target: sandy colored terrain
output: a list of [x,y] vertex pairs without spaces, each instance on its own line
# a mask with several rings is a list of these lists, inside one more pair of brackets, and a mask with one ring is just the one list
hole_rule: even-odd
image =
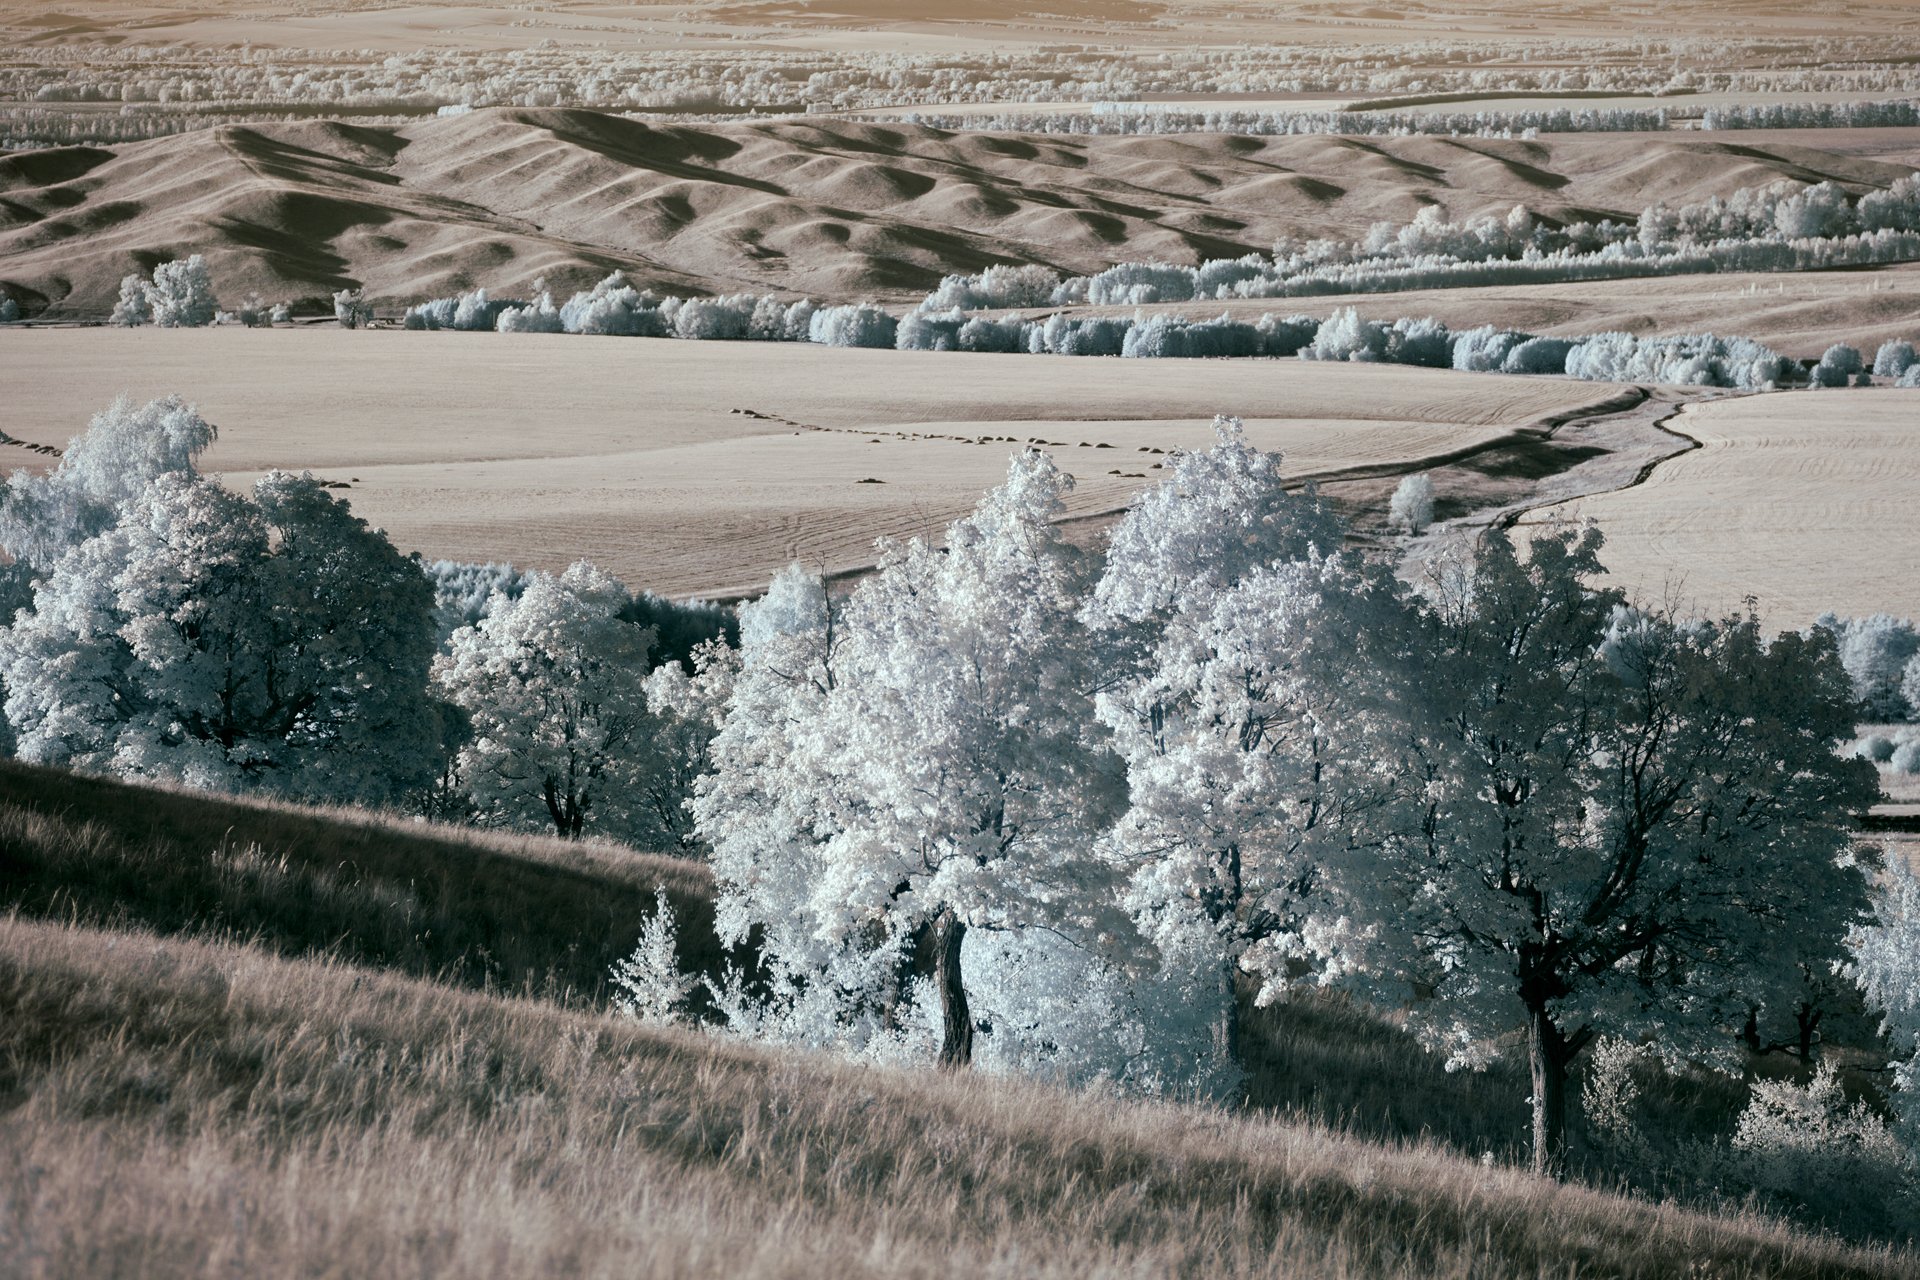
[[602,0],[529,6],[509,0],[440,5],[369,5],[360,0],[306,0],[292,12],[264,10],[246,0],[212,0],[185,10],[144,0],[92,0],[83,8],[51,9],[41,0],[3,0],[0,21],[37,43],[74,44],[92,40],[219,47],[246,41],[268,47],[409,50],[425,46],[511,50],[542,40],[674,48],[694,41],[729,39],[754,47],[824,47],[855,52],[944,50],[989,42],[997,47],[1105,37],[1147,49],[1203,42],[1256,41],[1385,47],[1398,52],[1414,42],[1618,36],[1625,30],[1653,37],[1815,38],[1858,26],[1893,34],[1917,25],[1911,7],[1891,0],[1835,0],[1817,7],[1774,0],[1618,0],[1559,0],[1399,0],[1388,6],[1322,0],[984,0],[939,4],[921,0],[709,0],[667,5],[608,5]]
[[[1085,273],[1119,260],[1224,258],[1269,249],[1278,235],[1357,235],[1377,220],[1405,221],[1431,203],[1458,219],[1526,204],[1551,218],[1631,217],[1651,202],[1686,203],[1783,178],[1841,181],[1856,191],[1888,185],[1915,168],[1859,149],[1841,153],[1744,134],[1558,136],[1536,141],[1442,138],[1024,137],[827,120],[697,126],[654,125],[588,111],[503,109],[394,127],[321,122],[230,127],[114,147],[62,148],[0,156],[0,278],[35,314],[104,317],[124,273],[192,252],[207,255],[222,295],[318,300],[353,284],[384,300],[415,300],[478,285],[518,292],[543,275],[559,287],[583,286],[618,266],[646,284],[685,291],[788,291],[835,299],[915,299],[946,273],[1016,260]],[[1882,131],[1887,148],[1910,158],[1914,131]]]
[[1843,615],[1920,614],[1920,581],[1913,552],[1920,534],[1920,394],[1893,389],[1787,393],[1724,399],[1691,407],[1668,425],[1699,441],[1702,447],[1660,464],[1643,485],[1532,513],[1526,524],[1556,517],[1593,518],[1608,536],[1604,558],[1615,582],[1641,599],[1664,600],[1710,613],[1736,610],[1752,594],[1763,619],[1774,627],[1801,627],[1829,609]]
[[[1041,438],[1080,480],[1072,512],[1112,510],[1155,475],[1161,449],[1204,445],[1214,412],[1240,413],[1257,443],[1287,452],[1290,472],[1305,477],[1444,454],[1504,436],[1509,428],[1612,395],[1597,385],[1372,366],[1318,367],[1295,362],[1140,361],[841,350],[815,346],[317,329],[256,331],[54,330],[0,334],[0,430],[19,440],[60,446],[117,393],[188,395],[222,431],[203,464],[241,484],[268,468],[306,469],[343,484],[356,510],[425,555],[553,567],[585,555],[637,585],[677,595],[751,592],[794,557],[831,571],[869,562],[874,537],[936,532],[1002,477],[1010,450]],[[45,466],[42,455],[0,447],[12,465]]]
[[1752,338],[1790,356],[1815,359],[1836,342],[1858,345],[1871,357],[1878,344],[1892,338],[1920,342],[1920,264],[1871,269],[1783,274],[1733,273],[1604,281],[1164,305],[1144,308],[1118,307],[1086,308],[1087,315],[1166,311],[1192,317],[1213,317],[1225,312],[1249,318],[1266,312],[1323,317],[1349,305],[1369,319],[1387,320],[1432,315],[1458,330],[1488,324],[1530,332],[1569,337],[1621,330],[1639,335],[1707,332]]

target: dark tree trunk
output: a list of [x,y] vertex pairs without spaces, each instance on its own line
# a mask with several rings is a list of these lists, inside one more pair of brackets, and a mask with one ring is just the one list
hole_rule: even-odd
[[1529,1053],[1533,1091],[1532,1108],[1533,1172],[1556,1179],[1564,1177],[1566,1161],[1566,1092],[1567,1070],[1573,1051],[1544,1008],[1535,1007],[1529,1012]]
[[961,952],[966,926],[949,907],[936,919],[934,927],[935,979],[941,998],[943,1018],[943,1041],[938,1062],[943,1069],[956,1070],[968,1067],[971,1061],[973,1026],[962,975]]

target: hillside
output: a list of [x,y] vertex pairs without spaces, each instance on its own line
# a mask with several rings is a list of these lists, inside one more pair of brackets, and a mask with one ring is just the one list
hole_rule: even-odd
[[[1448,1074],[1402,1035],[1331,1003],[1249,1011],[1251,1110],[1240,1113],[1067,1094],[1036,1084],[859,1067],[608,1019],[602,976],[664,884],[684,922],[681,964],[712,973],[723,959],[702,943],[709,893],[701,867],[610,848],[480,836],[347,811],[314,811],[127,786],[9,763],[0,766],[0,1190],[41,1274],[199,1275],[207,1258],[248,1277],[308,1275],[319,1258],[340,1274],[799,1275],[1067,1274],[1413,1276],[1892,1276],[1910,1274],[1911,1258],[1824,1243],[1758,1217],[1709,1217],[1510,1173],[1525,1119],[1510,1072]],[[1696,1111],[1709,1102],[1694,1084],[1681,1101]]]
[[1168,1105],[1123,1104],[1026,1085],[841,1066],[808,1055],[759,1052],[689,1034],[661,1034],[532,1001],[474,994],[331,962],[278,960],[257,948],[174,941],[10,918],[0,927],[0,1180],[15,1237],[42,1274],[202,1275],[209,1264],[250,1278],[326,1274],[759,1276],[1164,1274],[1454,1277],[1563,1276],[1896,1277],[1906,1261],[1819,1242],[1755,1220],[1709,1218],[1538,1181],[1419,1148],[1379,1147],[1310,1127]]
[[1405,221],[1429,204],[1458,219],[1527,205],[1552,219],[1631,217],[1653,202],[1686,203],[1783,178],[1881,187],[1912,171],[1909,130],[1808,140],[1698,134],[1557,136],[1533,141],[1437,137],[1021,136],[827,120],[664,126],[589,111],[510,108],[396,126],[317,121],[229,126],[136,143],[0,154],[0,280],[33,311],[66,318],[104,317],[123,274],[192,252],[206,255],[223,295],[315,300],[354,284],[385,300],[415,300],[477,285],[522,291],[541,276],[560,289],[586,284],[619,267],[646,285],[683,292],[788,291],[838,299],[917,296],[946,274],[1014,260],[1085,273],[1124,259],[1194,260],[1267,251],[1279,235],[1356,235],[1378,220]]

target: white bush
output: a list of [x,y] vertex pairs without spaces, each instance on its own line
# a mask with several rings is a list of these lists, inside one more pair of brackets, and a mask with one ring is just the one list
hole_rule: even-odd
[[1059,274],[1040,266],[1032,264],[1020,266],[995,265],[976,275],[950,274],[922,302],[916,310],[932,312],[956,309],[966,311],[1047,306],[1061,282]]
[[148,299],[154,324],[161,327],[202,327],[212,324],[219,310],[206,263],[200,255],[194,255],[182,261],[167,262],[156,267],[148,291]]
[[659,312],[658,300],[650,294],[643,294],[627,284],[623,273],[615,272],[599,282],[589,291],[575,293],[559,310],[563,327],[568,333],[626,336],[660,337],[666,334],[666,325]]
[[1407,475],[1400,481],[1390,500],[1389,521],[1392,526],[1411,534],[1420,534],[1433,522],[1434,490],[1430,475],[1422,472]]
[[20,308],[16,300],[9,296],[0,295],[0,323],[13,323],[19,321],[21,317]]
[[[1529,340],[1529,335],[1496,329],[1492,324],[1456,335],[1453,347],[1452,365],[1456,370],[1477,372],[1498,371],[1502,369],[1509,354],[1514,348]],[[1564,360],[1560,371],[1564,371]]]
[[355,329],[367,327],[373,320],[373,307],[365,298],[362,290],[357,289],[337,291],[332,297],[335,319],[342,328]]
[[1915,365],[1916,353],[1912,343],[1898,340],[1889,340],[1878,349],[1871,372],[1876,376],[1897,379],[1902,377]]
[[560,312],[554,305],[550,293],[541,287],[534,302],[518,307],[510,307],[501,311],[495,322],[496,331],[503,333],[563,333],[565,328]]
[[1388,349],[1389,331],[1387,326],[1360,317],[1355,308],[1347,307],[1336,312],[1320,325],[1313,341],[1299,352],[1299,358],[1320,361],[1353,361],[1366,362],[1383,360]]
[[809,328],[809,337],[812,342],[829,346],[855,348],[891,348],[895,346],[897,322],[888,312],[869,304],[825,307],[812,313]]
[[960,331],[968,321],[965,314],[958,306],[942,312],[920,310],[910,313],[898,323],[895,342],[897,348],[903,350],[939,351],[961,351]]
[[1539,375],[1560,375],[1565,373],[1567,356],[1574,344],[1571,340],[1549,337],[1533,337],[1521,342],[1509,351],[1499,367],[1501,371],[1510,374]]
[[677,924],[664,888],[656,887],[656,912],[643,923],[634,952],[613,966],[611,980],[617,992],[613,999],[617,1010],[648,1024],[667,1025],[681,1020],[683,1003],[699,983],[697,979],[680,971],[677,952]]
[[1898,1183],[1913,1174],[1913,1156],[1900,1143],[1887,1123],[1862,1101],[1848,1104],[1833,1065],[1823,1062],[1805,1087],[1786,1081],[1755,1081],[1751,1087],[1751,1100],[1739,1118],[1731,1145],[1744,1156],[1744,1175],[1756,1186],[1790,1197],[1798,1203],[1822,1206],[1836,1199],[1844,1203],[1857,1183]]
[[745,294],[714,298],[669,299],[662,309],[662,314],[670,319],[675,337],[688,340],[743,340],[749,338],[755,298]]

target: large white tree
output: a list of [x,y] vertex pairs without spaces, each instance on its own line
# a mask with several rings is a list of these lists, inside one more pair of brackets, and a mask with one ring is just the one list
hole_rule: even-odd
[[518,597],[495,594],[486,618],[454,633],[434,675],[445,696],[471,716],[472,741],[461,751],[460,770],[476,813],[486,822],[529,830],[548,828],[569,839],[594,831],[625,837],[644,801],[645,774],[654,762],[647,748],[649,728],[643,685],[654,632],[619,618],[630,596],[620,583],[584,561],[559,574],[530,572]]
[[433,647],[430,588],[420,570],[311,478],[272,474],[259,483],[251,500],[179,469],[151,479],[110,528],[81,540],[37,572],[31,606],[0,637],[7,712],[24,758],[228,790],[258,789],[305,798],[390,802],[432,774],[437,729],[425,682]]
[[1356,678],[1350,638],[1385,588],[1339,559],[1342,526],[1312,494],[1289,495],[1282,482],[1279,456],[1250,447],[1236,421],[1222,419],[1213,449],[1172,457],[1165,481],[1142,495],[1115,530],[1104,571],[1085,614],[1107,648],[1097,712],[1126,768],[1129,806],[1104,846],[1130,875],[1128,902],[1142,932],[1166,955],[1204,966],[1208,980],[1193,976],[1195,1013],[1212,1015],[1230,1057],[1238,1052],[1234,976],[1250,949],[1281,945],[1313,874],[1312,843],[1341,824],[1345,810],[1370,794],[1346,775],[1337,705]]
[[918,956],[932,972],[923,1002],[939,1006],[939,1061],[951,1067],[970,1063],[979,1016],[965,971],[970,936],[1050,930],[1068,945],[1085,949],[1113,902],[1090,848],[1117,797],[1117,776],[1100,768],[1078,612],[1088,580],[1087,561],[1053,527],[1071,483],[1044,454],[1016,456],[1005,484],[949,529],[944,548],[922,541],[884,547],[880,569],[838,609],[813,580],[791,571],[742,619],[743,665],[726,725],[714,745],[716,771],[696,806],[722,884],[722,929],[766,928],[774,952],[811,959],[816,977],[804,985],[809,999],[833,990],[838,1025],[868,1036],[913,1005],[911,965]]
[[1861,909],[1865,884],[1852,852],[1852,818],[1875,794],[1871,768],[1835,751],[1852,729],[1853,698],[1829,638],[1787,634],[1768,641],[1751,617],[1699,624],[1621,609],[1617,596],[1588,585],[1600,570],[1598,533],[1555,530],[1537,536],[1524,559],[1501,534],[1487,535],[1472,565],[1410,631],[1400,681],[1409,696],[1381,712],[1401,747],[1377,766],[1400,782],[1401,804],[1370,814],[1366,833],[1324,864],[1306,937],[1334,978],[1361,975],[1376,996],[1414,1002],[1415,1026],[1461,1065],[1485,1061],[1515,1031],[1524,1031],[1531,1068],[1535,1167],[1556,1174],[1564,1163],[1567,1069],[1596,1034],[1644,1038],[1669,1059],[1725,1060],[1753,995],[1787,987],[1819,938],[1832,948]]

